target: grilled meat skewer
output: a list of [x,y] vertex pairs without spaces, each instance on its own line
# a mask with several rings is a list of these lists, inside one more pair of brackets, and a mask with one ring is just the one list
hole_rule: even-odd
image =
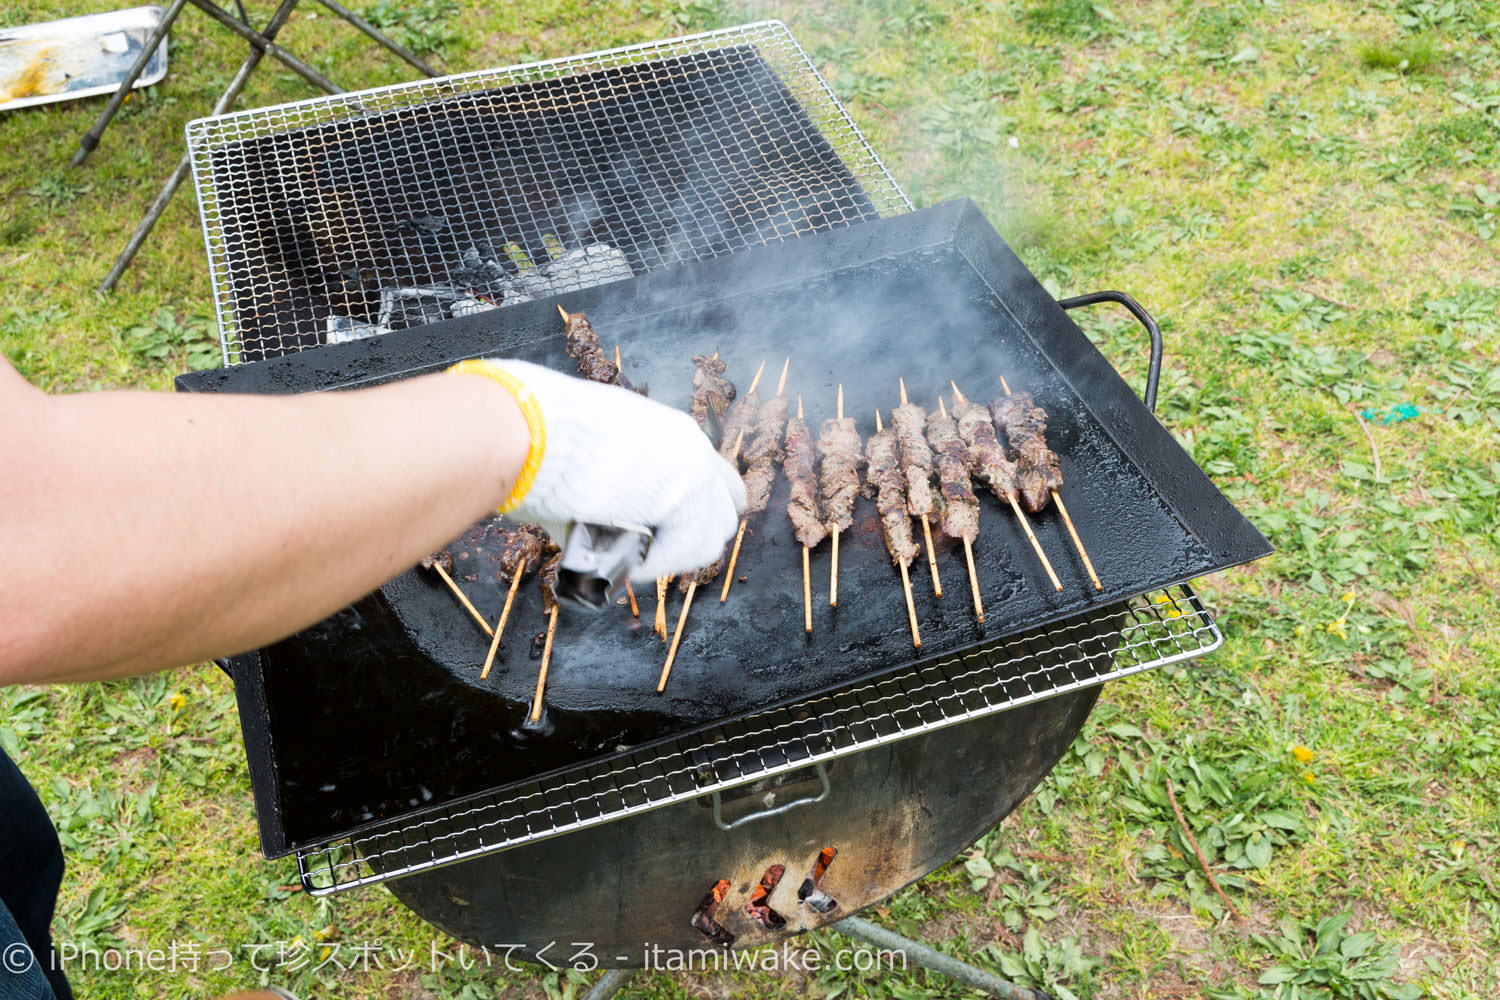
[[905,484],[899,460],[899,451],[893,430],[880,429],[865,441],[865,452],[867,460],[867,483],[875,494],[876,504],[887,549],[896,564],[908,567],[920,551],[914,540],[905,495]]
[[1060,489],[1063,483],[1058,457],[1046,444],[1045,437],[1047,417],[1045,411],[1035,404],[1030,393],[1022,391],[993,401],[990,408],[994,422],[1003,430],[1012,449],[1016,452],[1018,469],[1017,481],[1022,504],[1028,512],[1037,513],[1045,507],[1052,491]]
[[921,525],[935,597],[942,597],[942,587],[932,540],[929,517],[937,511],[938,505],[931,488],[933,472],[933,454],[924,436],[927,413],[923,407],[909,402],[903,379],[898,379],[902,404],[892,410],[892,420],[902,461],[902,470],[906,480],[908,511],[917,517]]
[[971,472],[985,482],[999,499],[1009,501],[1018,497],[1017,464],[1008,458],[996,435],[991,419],[991,411],[983,405],[968,401],[955,387],[955,403],[953,410],[958,432],[968,449]]
[[816,449],[804,417],[801,397],[799,395],[797,415],[789,419],[786,426],[784,470],[790,486],[787,513],[794,526],[794,535],[802,545],[804,613],[805,632],[812,633],[812,621],[809,554],[829,533],[819,508],[819,493],[816,472]]
[[693,382],[694,389],[690,404],[690,411],[701,427],[706,424],[710,410],[717,417],[723,417],[736,395],[735,386],[723,376],[728,365],[716,355],[696,355],[691,359],[695,367]]
[[569,313],[559,305],[558,309],[565,322],[565,344],[567,353],[576,361],[579,374],[590,381],[618,385],[634,391],[634,386],[615,363],[609,360],[602,349],[598,337],[584,313]]
[[[786,359],[779,379],[775,396],[761,405],[755,416],[754,435],[740,453],[747,467],[742,476],[747,495],[747,508],[741,519],[731,552],[720,601],[725,602],[733,580],[733,572],[750,515],[765,510],[775,480],[775,463],[783,458],[781,444],[790,401],[784,392],[790,358]],[[734,441],[728,445],[732,451],[746,435],[747,428],[736,432]],[[747,401],[755,396],[753,384],[746,396]],[[734,454],[726,454],[733,462]]]
[[[995,418],[1000,422],[1010,438],[1009,427],[1013,420],[1017,426],[1017,432],[1025,446],[1024,453],[1018,448],[1024,472],[1031,473],[1021,479],[1022,490],[1032,495],[1028,498],[1037,501],[1038,510],[1050,494],[1095,589],[1102,590],[1102,584],[1059,491],[1063,481],[1058,458],[1045,444],[1046,413],[1036,405],[1029,393],[1013,394],[1002,376],[1000,382],[1008,398],[991,406],[1000,415]],[[1054,584],[1059,587],[1054,575]]]
[[799,398],[799,414],[786,422],[784,471],[790,486],[790,494],[787,507],[788,515],[794,526],[794,533],[800,544],[809,549],[814,548],[826,538],[829,530],[821,510],[816,467],[817,453],[809,430],[802,416]]
[[876,416],[877,431],[865,443],[868,464],[867,486],[875,492],[877,507],[887,548],[900,573],[914,648],[920,648],[921,642],[912,596],[908,568],[920,550],[914,541],[907,509],[898,445],[893,431],[884,430],[878,410]]
[[862,444],[854,419],[843,417],[843,392],[840,384],[836,417],[824,421],[817,441],[820,460],[820,498],[828,529],[833,538],[829,606],[837,606],[838,557],[840,533],[849,529],[853,522],[853,509],[860,486],[860,469],[864,463]]
[[853,524],[853,510],[860,483],[860,469],[865,463],[860,437],[853,418],[831,418],[823,422],[818,441],[818,450],[821,458],[820,475],[820,497],[826,528],[830,531],[846,532]]
[[955,398],[955,413],[959,414],[959,432],[970,444],[971,468],[985,480],[998,497],[1006,501],[1025,532],[1034,552],[1056,590],[1062,589],[1051,563],[1037,540],[1019,500],[1018,472],[1015,463],[1007,459],[990,423],[991,412],[986,406],[969,402],[953,383]]
[[487,679],[501,640],[519,584],[529,568],[534,572],[551,550],[556,552],[556,546],[540,525],[522,524],[512,531],[504,531],[505,544],[500,557],[499,579],[511,578],[501,614],[493,633],[491,642],[480,675],[481,680]]
[[969,455],[954,423],[940,403],[940,413],[927,415],[927,436],[937,456],[937,468],[944,504],[939,524],[944,533],[955,539],[971,542],[978,536],[979,505],[970,485],[969,466]]
[[928,436],[937,453],[937,463],[944,503],[940,525],[945,534],[962,541],[976,617],[981,624],[984,620],[984,611],[971,546],[978,533],[979,505],[971,487],[969,469],[971,460],[954,422],[949,416],[940,398],[938,414],[929,414],[927,429]]
[[733,462],[738,462],[741,435],[748,437],[753,431],[753,423],[759,411],[760,405],[757,390],[758,383],[764,368],[764,362],[762,362],[747,392],[732,404],[721,423],[722,437],[719,446],[720,454]]

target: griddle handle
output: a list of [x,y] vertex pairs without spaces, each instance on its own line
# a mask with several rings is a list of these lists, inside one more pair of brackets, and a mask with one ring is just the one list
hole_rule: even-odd
[[1116,291],[1100,291],[1057,301],[1065,311],[1102,302],[1114,302],[1124,306],[1145,328],[1151,341],[1150,360],[1146,389],[1143,397],[1146,407],[1154,413],[1155,409],[1163,354],[1163,341],[1159,326],[1150,314],[1135,300],[1127,294]]
[[814,804],[824,801],[831,793],[831,784],[823,761],[814,762],[813,768],[820,782],[820,788],[817,794],[793,799],[775,806],[749,813],[727,823],[723,818],[721,793],[716,790],[711,794],[712,812],[715,825],[722,830],[728,831],[754,821],[782,814],[800,806]]

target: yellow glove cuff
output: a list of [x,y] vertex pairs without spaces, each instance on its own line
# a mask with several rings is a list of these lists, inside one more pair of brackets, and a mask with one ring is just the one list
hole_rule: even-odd
[[538,401],[524,383],[503,367],[483,359],[468,359],[449,368],[450,373],[477,375],[489,378],[510,392],[522,412],[528,427],[530,440],[528,454],[520,473],[508,498],[497,510],[498,514],[507,514],[519,506],[531,488],[538,474],[545,451],[546,439],[545,424]]

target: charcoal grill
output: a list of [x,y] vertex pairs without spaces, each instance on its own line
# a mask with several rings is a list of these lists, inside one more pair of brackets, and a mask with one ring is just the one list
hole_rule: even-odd
[[[1001,819],[1050,769],[1080,729],[1102,683],[1217,649],[1223,635],[1186,580],[1269,551],[967,201],[916,212],[782,24],[766,23],[667,42],[196,121],[188,129],[227,368],[178,378],[183,391],[328,391],[434,371],[464,357],[501,353],[565,368],[554,305],[587,311],[656,399],[684,404],[692,354],[718,347],[737,381],[792,344],[798,391],[810,400],[844,381],[851,413],[889,406],[898,373],[918,394],[943,392],[951,375],[982,393],[1004,372],[1047,404],[1069,484],[1069,502],[1106,587],[1094,593],[1075,566],[1061,595],[1047,587],[1010,515],[988,507],[975,552],[991,618],[979,628],[960,601],[921,601],[925,642],[919,658],[906,636],[899,589],[865,505],[844,547],[841,607],[801,639],[797,550],[777,516],[784,483],[741,558],[750,575],[723,609],[704,608],[663,698],[653,693],[661,646],[613,613],[562,626],[543,725],[523,724],[536,665],[515,647],[490,683],[477,682],[476,632],[444,591],[413,570],[307,632],[225,664],[235,680],[265,854],[296,854],[304,887],[317,895],[382,882],[421,916],[469,942],[511,945],[543,962],[549,941],[589,939],[600,965],[640,965],[643,947],[749,946],[843,917],[923,876]],[[483,525],[456,542],[482,609],[501,600]],[[1045,515],[1036,528],[1055,560],[1067,553],[1061,527]],[[1117,295],[1152,332],[1151,405],[1160,363],[1159,332],[1134,302]],[[778,864],[784,875],[765,901],[756,890]],[[933,336],[916,352],[906,332],[926,327]],[[514,615],[540,621],[523,596]]]

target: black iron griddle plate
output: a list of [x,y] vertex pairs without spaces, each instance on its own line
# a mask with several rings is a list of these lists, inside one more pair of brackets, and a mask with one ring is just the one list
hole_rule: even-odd
[[[597,615],[567,610],[559,623],[542,727],[522,726],[539,666],[528,648],[544,622],[535,584],[523,585],[495,674],[478,681],[486,638],[436,579],[412,570],[326,622],[237,663],[235,677],[267,854],[320,843],[374,822],[577,764],[933,658],[975,651],[1003,637],[1267,554],[1270,546],[1217,490],[967,200],[591,289],[557,300],[589,315],[607,348],[619,343],[630,378],[666,404],[686,407],[694,354],[718,350],[742,389],[764,359],[763,392],[790,355],[789,394],[801,396],[812,428],[832,414],[838,384],[865,437],[898,400],[898,375],[914,401],[934,408],[952,378],[972,398],[998,396],[1000,376],[1033,393],[1049,414],[1049,437],[1066,475],[1065,499],[1105,587],[1093,590],[1054,510],[1034,517],[1034,528],[1065,586],[1054,592],[1008,507],[986,496],[974,553],[987,614],[983,627],[974,621],[960,548],[939,556],[946,596],[937,600],[921,560],[911,569],[923,647],[912,648],[898,575],[885,553],[872,502],[862,499],[841,547],[840,604],[828,608],[828,544],[813,554],[815,631],[803,634],[800,557],[785,514],[786,485],[780,482],[767,512],[753,520],[728,604],[700,591],[665,696],[653,692],[666,650],[649,628],[654,601],[645,587],[640,628],[620,609]],[[348,387],[425,373],[478,354],[519,357],[571,372],[553,299],[236,368],[181,376],[178,388],[191,391],[283,393]],[[457,547],[463,584],[481,612],[498,618],[505,583],[495,576],[492,541],[475,532]]]

